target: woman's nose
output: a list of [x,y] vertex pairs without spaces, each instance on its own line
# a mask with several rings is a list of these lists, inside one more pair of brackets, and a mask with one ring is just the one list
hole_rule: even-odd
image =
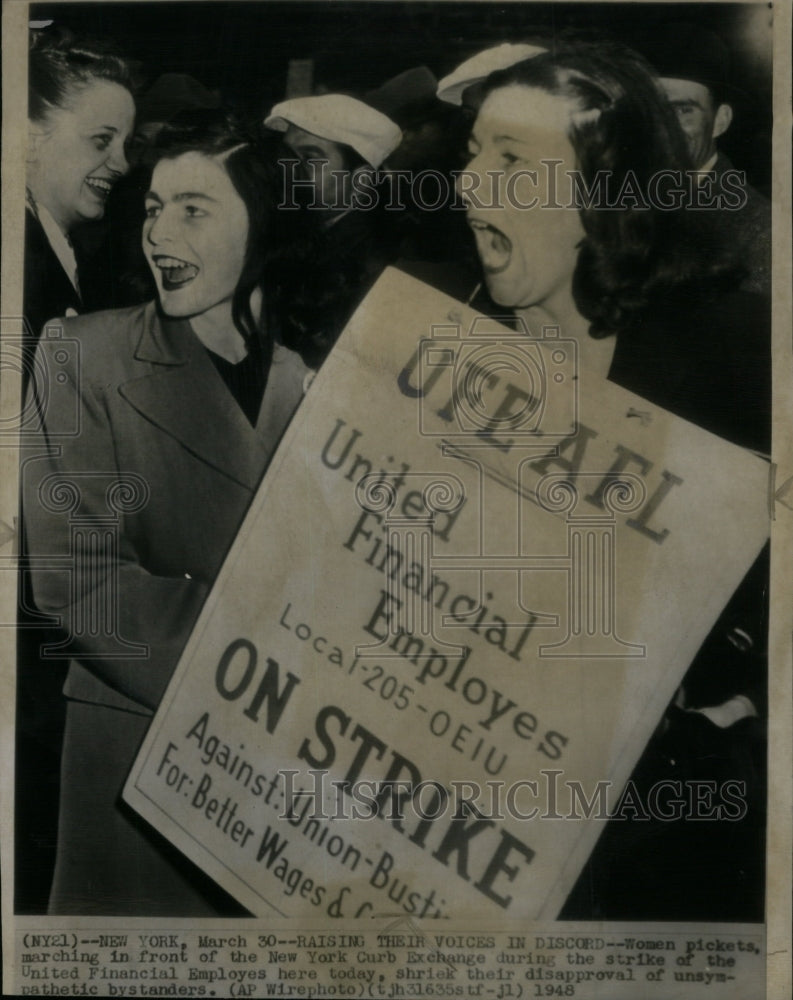
[[107,161],[108,167],[115,173],[122,175],[126,174],[131,168],[126,156],[125,144],[120,140],[116,140],[111,146],[109,152],[110,154]]
[[164,209],[160,209],[159,214],[151,220],[144,227],[145,240],[150,244],[154,246],[161,245],[169,240],[169,229],[168,216]]
[[458,196],[467,207],[472,203],[472,193],[481,188],[484,172],[481,154],[477,154],[471,158],[457,174],[455,185]]

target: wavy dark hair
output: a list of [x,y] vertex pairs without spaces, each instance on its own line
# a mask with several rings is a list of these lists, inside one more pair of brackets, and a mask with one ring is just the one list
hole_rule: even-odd
[[694,169],[676,114],[662,92],[653,69],[638,53],[614,41],[563,43],[542,54],[489,76],[482,95],[513,84],[539,89],[575,101],[581,113],[572,115],[568,136],[576,154],[577,168],[589,191],[595,189],[598,172],[609,172],[609,190],[621,191],[623,183],[630,180],[640,199],[651,207],[632,204],[604,210],[593,204],[579,206],[585,237],[581,244],[573,280],[573,292],[578,309],[590,322],[591,336],[602,337],[631,328],[650,304],[673,290],[680,292],[704,281],[720,289],[735,272],[734,262],[720,250],[708,212],[688,210],[684,205],[668,210],[659,209],[648,187],[664,170],[684,173]]
[[[161,159],[172,159],[189,152],[198,152],[210,157],[220,157],[234,188],[246,206],[249,224],[242,272],[232,298],[232,314],[234,325],[243,337],[249,350],[268,364],[271,357],[273,344],[276,338],[293,348],[291,330],[282,320],[286,299],[304,295],[311,250],[311,234],[303,218],[304,213],[279,210],[283,195],[284,176],[279,163],[290,154],[279,137],[222,109],[202,109],[184,110],[159,131],[151,151],[151,168]],[[262,293],[263,305],[259,317],[254,316],[251,306],[251,294],[257,289]]]
[[29,120],[42,123],[54,108],[68,107],[71,97],[98,79],[124,86],[134,97],[143,81],[139,64],[119,54],[109,42],[79,38],[66,29],[49,29],[30,32],[28,110]]

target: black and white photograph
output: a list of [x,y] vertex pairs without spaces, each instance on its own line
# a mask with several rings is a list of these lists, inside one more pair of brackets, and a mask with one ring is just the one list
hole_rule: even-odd
[[179,0],[29,3],[12,0],[3,8],[3,301],[0,319],[2,786],[3,996],[423,997],[782,1000],[790,996],[793,477],[791,304],[790,9],[781,3],[425,0]]

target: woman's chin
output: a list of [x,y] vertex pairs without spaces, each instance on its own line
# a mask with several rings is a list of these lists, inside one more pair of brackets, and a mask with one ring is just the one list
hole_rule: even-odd
[[104,216],[106,207],[104,202],[97,202],[93,204],[86,204],[82,205],[77,213],[78,221],[100,221]]
[[158,295],[161,310],[167,316],[174,319],[183,318],[188,318],[196,313],[196,310],[183,303],[174,300],[173,296],[167,293],[163,294],[161,290]]
[[512,287],[512,283],[506,283],[500,274],[489,274],[485,273],[485,282],[490,298],[498,305],[510,309],[518,308],[522,300],[517,290]]

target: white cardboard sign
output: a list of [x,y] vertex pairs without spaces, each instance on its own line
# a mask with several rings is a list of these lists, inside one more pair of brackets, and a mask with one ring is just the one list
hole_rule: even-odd
[[124,791],[125,800],[253,912],[319,919],[393,913],[495,921],[555,917],[633,768],[694,655],[768,535],[767,468],[762,460],[581,369],[577,344],[550,327],[537,336],[495,324],[398,271],[388,269],[360,308],[309,390],[265,477],[158,711]]

